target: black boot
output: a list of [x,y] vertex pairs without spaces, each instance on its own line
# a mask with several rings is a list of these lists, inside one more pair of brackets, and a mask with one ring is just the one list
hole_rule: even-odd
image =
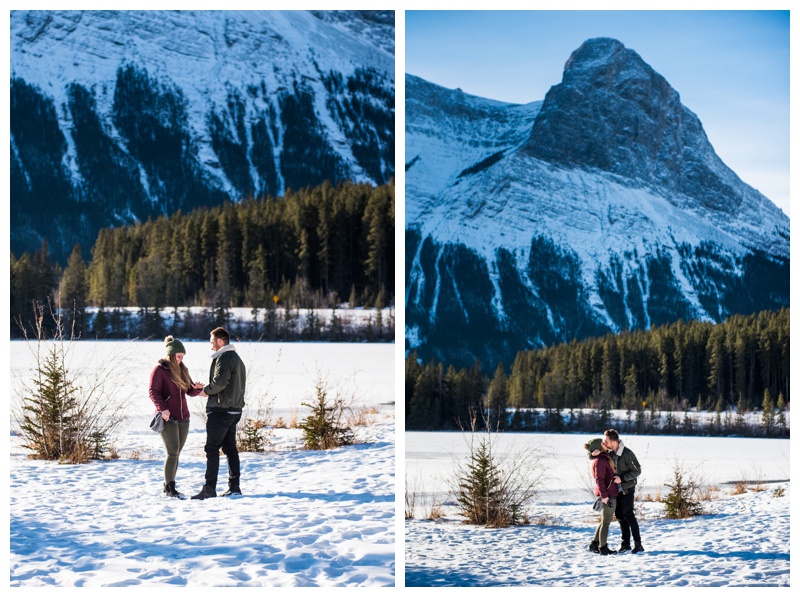
[[633,549],[631,553],[638,553],[643,552],[645,551],[640,541],[635,541],[635,544]]
[[588,551],[595,553],[599,553],[599,542],[597,541],[592,541],[589,545],[588,549],[590,550]]
[[177,491],[175,485],[175,481],[170,482],[164,482],[164,494],[168,497],[175,497],[180,499],[184,499],[184,496]]
[[599,553],[602,555],[613,555],[617,554],[617,552],[613,550],[609,549],[607,545],[605,545],[601,547]]
[[204,484],[202,490],[197,494],[191,497],[192,500],[196,499],[203,500],[208,498],[212,498],[216,497],[216,493],[215,489],[210,486],[211,485]]
[[222,496],[241,496],[242,494],[239,485],[239,478],[238,477],[234,478],[230,478],[228,484],[228,490],[223,493]]
[[631,547],[630,542],[626,541],[623,541],[618,551],[620,553],[624,553],[630,551],[631,551]]

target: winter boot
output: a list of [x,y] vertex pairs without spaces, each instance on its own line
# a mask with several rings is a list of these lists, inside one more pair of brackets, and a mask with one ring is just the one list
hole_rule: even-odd
[[212,498],[216,497],[216,490],[209,485],[205,484],[199,494],[197,494],[191,497],[192,500],[196,499],[203,500],[208,498]]
[[241,496],[242,494],[239,485],[239,477],[235,478],[229,478],[228,486],[228,490],[223,493],[222,496]]
[[636,541],[633,549],[631,553],[635,554],[636,553],[644,552],[645,551],[640,541]]
[[590,552],[596,553],[600,553],[599,546],[599,542],[595,540],[590,543],[588,548]]
[[170,482],[164,482],[164,494],[168,497],[175,497],[180,499],[184,499],[184,496],[177,491],[175,485],[175,481]]
[[599,553],[602,555],[614,555],[618,553],[616,551],[609,549],[607,545],[605,545],[601,547]]
[[624,553],[630,551],[631,551],[631,546],[629,542],[623,541],[618,551],[618,553]]

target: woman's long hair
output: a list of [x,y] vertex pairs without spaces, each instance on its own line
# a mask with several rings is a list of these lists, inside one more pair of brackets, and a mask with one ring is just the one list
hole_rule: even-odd
[[165,359],[169,366],[172,380],[176,385],[184,391],[188,391],[193,383],[187,367],[183,363],[179,363],[175,360],[173,355],[168,355]]

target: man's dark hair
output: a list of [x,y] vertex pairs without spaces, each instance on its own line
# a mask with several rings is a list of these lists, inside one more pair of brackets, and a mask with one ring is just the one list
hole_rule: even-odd
[[604,435],[610,440],[615,441],[619,441],[619,435],[617,431],[613,429],[609,429],[604,432]]
[[211,335],[216,339],[222,339],[226,345],[230,343],[230,337],[228,331],[221,327],[219,327],[211,331]]

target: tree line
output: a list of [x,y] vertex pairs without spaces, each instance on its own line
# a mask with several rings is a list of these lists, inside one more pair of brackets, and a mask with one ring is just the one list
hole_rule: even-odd
[[334,186],[329,183],[295,192],[288,190],[283,198],[252,199],[148,220],[135,225],[101,229],[91,251],[91,258],[86,262],[80,246],[76,245],[64,267],[51,259],[46,240],[35,254],[11,255],[11,306],[12,336],[34,329],[34,305],[60,307],[63,315],[80,335],[88,332],[86,309],[90,305],[107,311],[137,305],[146,317],[180,306],[204,306],[216,313],[234,307],[269,309],[333,308],[345,301],[355,306],[380,308],[394,304],[394,182],[380,186],[344,182]]
[[[721,324],[680,321],[644,331],[630,331],[518,353],[508,373],[501,363],[490,377],[482,372],[480,362],[460,370],[433,360],[424,365],[413,352],[405,359],[406,428],[419,430],[454,429],[467,426],[472,412],[482,412],[484,421],[493,428],[563,431],[597,429],[611,419],[611,410],[620,409],[628,412],[629,431],[675,433],[692,431],[693,418],[676,418],[662,417],[660,412],[708,412],[717,432],[745,432],[744,413],[763,409],[762,425],[775,433],[783,420],[778,417],[789,404],[789,308],[776,311],[764,311],[751,315],[734,315]],[[704,431],[714,433],[713,424]]]

